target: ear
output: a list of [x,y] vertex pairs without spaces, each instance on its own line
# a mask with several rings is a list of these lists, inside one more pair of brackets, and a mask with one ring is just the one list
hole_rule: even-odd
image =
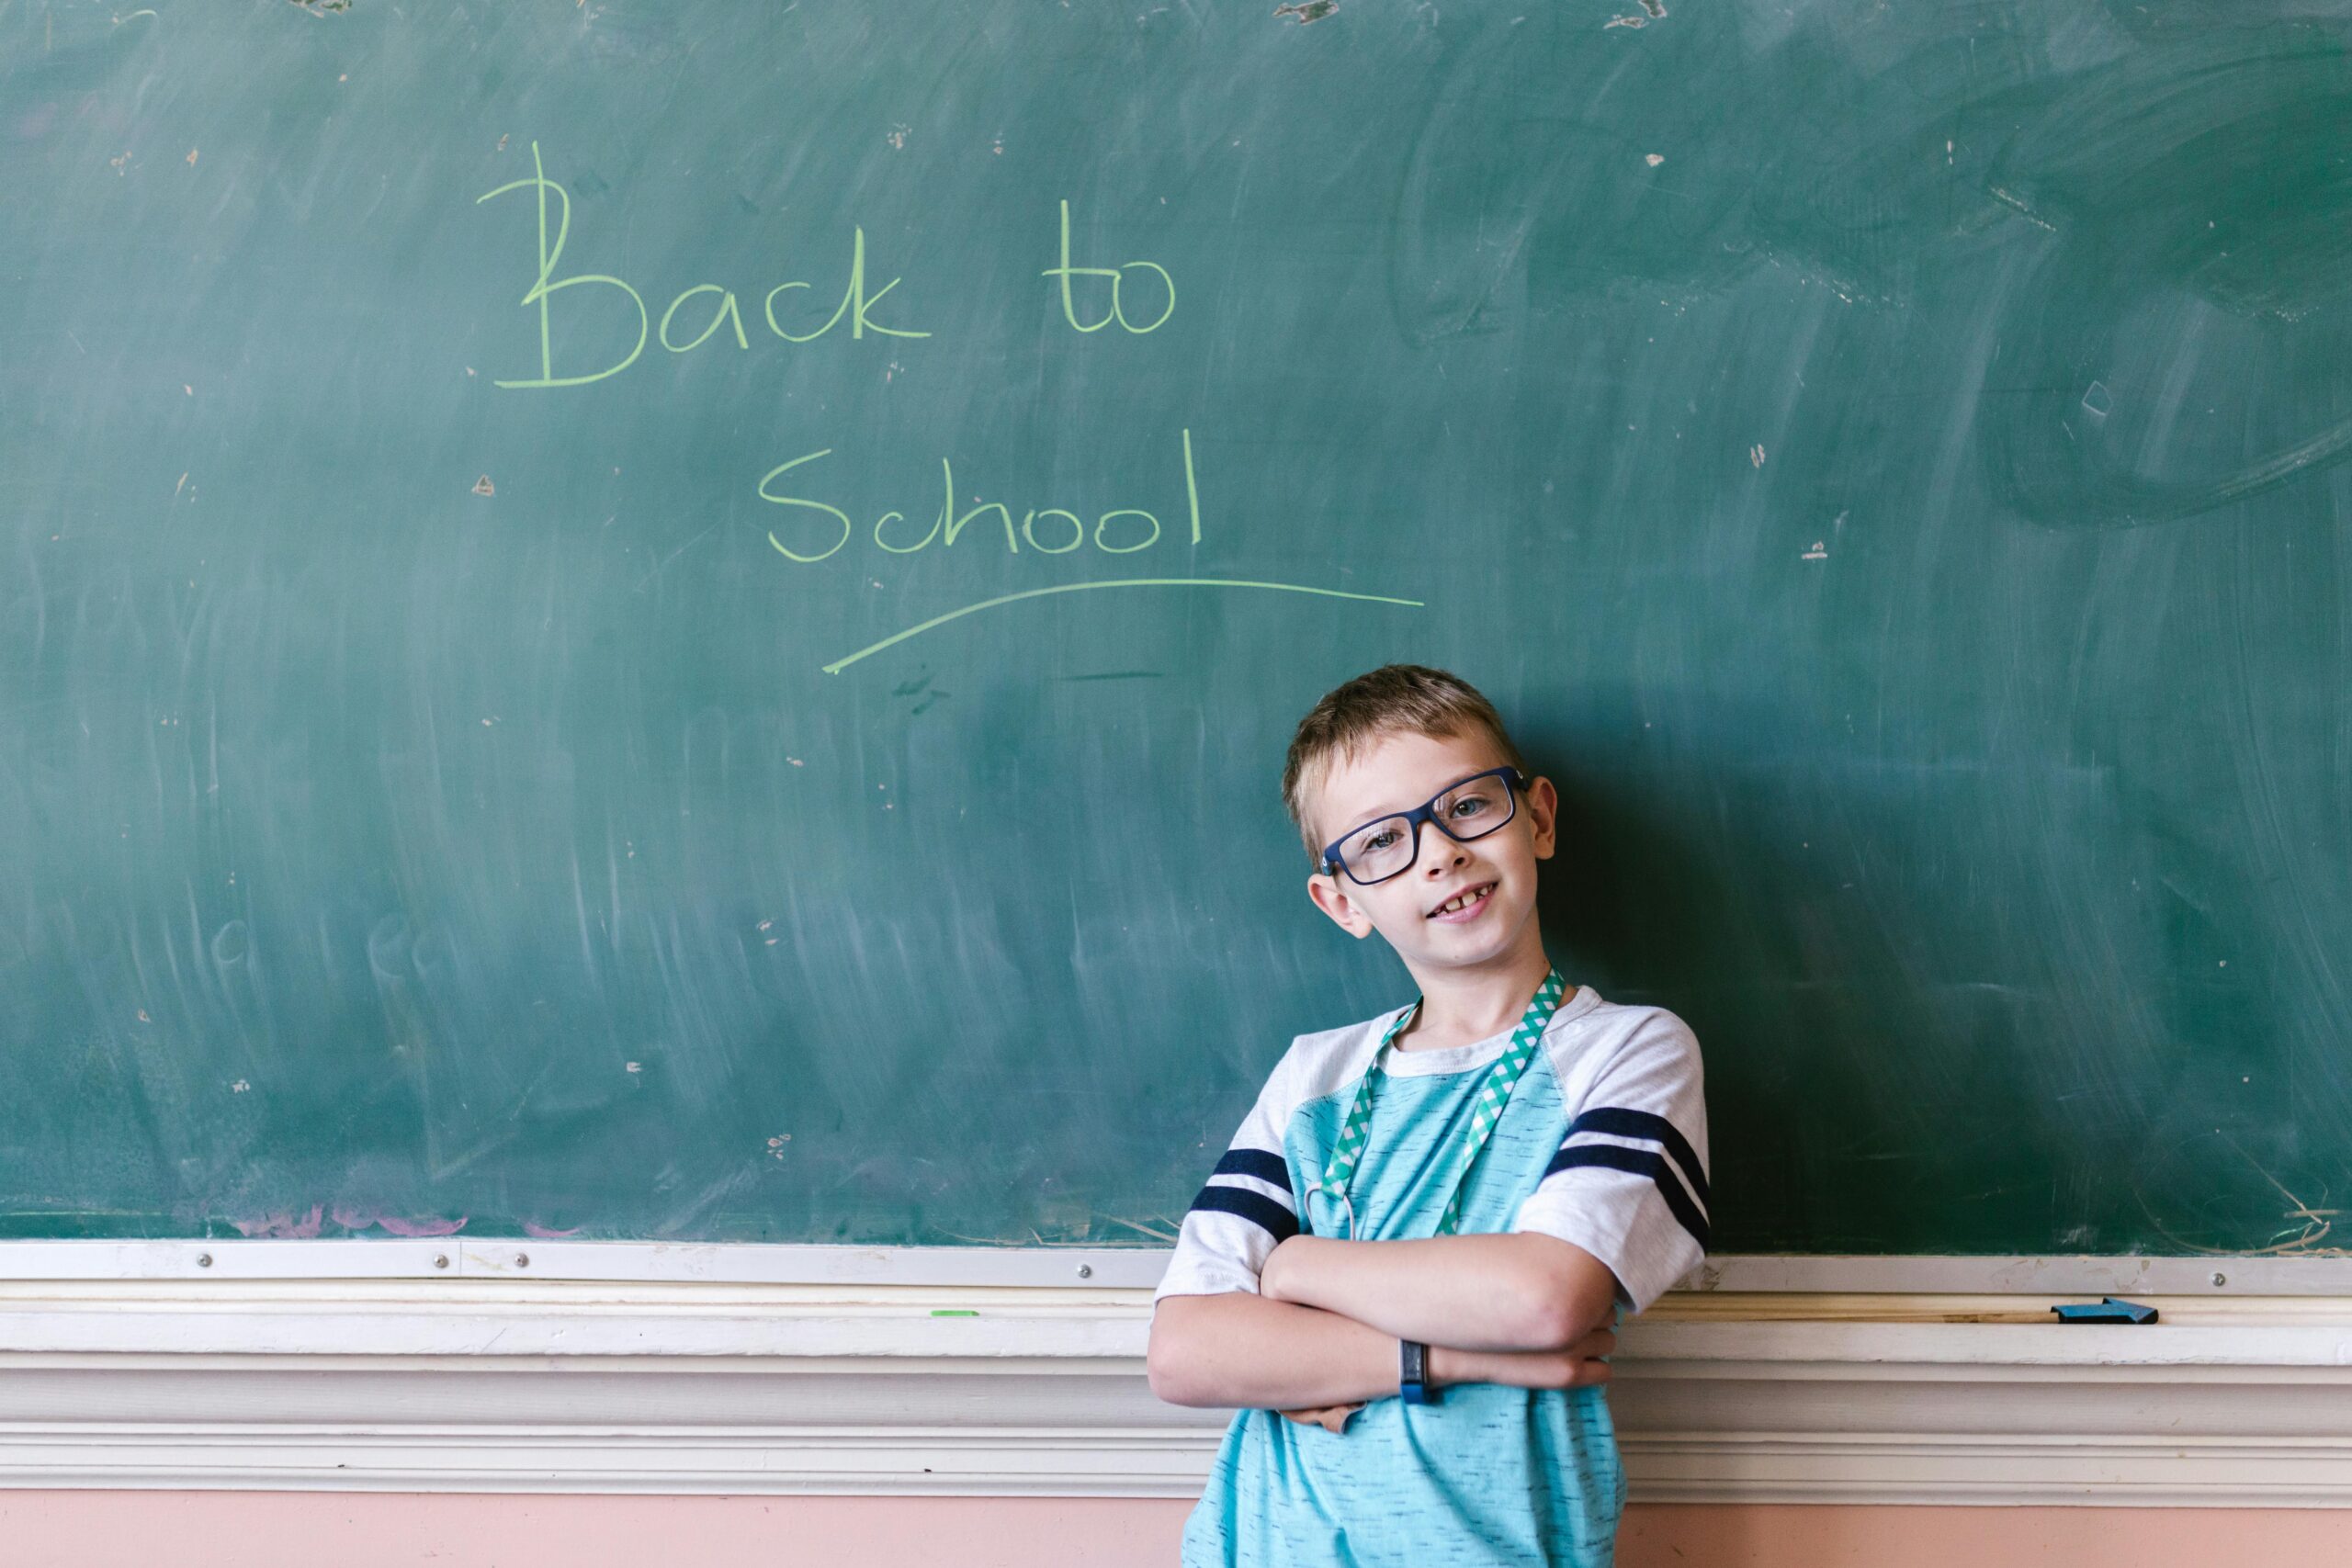
[[1306,885],[1310,900],[1324,913],[1351,935],[1361,940],[1372,933],[1374,928],[1371,919],[1350,895],[1337,876],[1317,873],[1310,874]]
[[1532,824],[1533,854],[1539,860],[1551,859],[1555,852],[1558,800],[1555,787],[1547,777],[1538,776],[1531,784],[1526,793],[1526,805]]

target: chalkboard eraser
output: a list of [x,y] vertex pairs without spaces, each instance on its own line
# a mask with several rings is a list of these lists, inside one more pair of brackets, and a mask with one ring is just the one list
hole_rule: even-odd
[[2158,1309],[2143,1304],[2109,1296],[2097,1303],[2060,1303],[2051,1307],[2063,1323],[2122,1323],[2142,1324],[2157,1322]]

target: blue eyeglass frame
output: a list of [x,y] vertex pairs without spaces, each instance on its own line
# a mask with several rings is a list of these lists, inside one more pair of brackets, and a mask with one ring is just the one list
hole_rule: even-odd
[[[1403,812],[1386,813],[1360,824],[1325,846],[1317,867],[1323,874],[1337,876],[1342,870],[1357,886],[1374,886],[1400,874],[1418,862],[1419,833],[1423,823],[1434,823],[1444,835],[1457,843],[1473,841],[1509,825],[1517,816],[1516,794],[1524,794],[1530,782],[1519,768],[1506,765],[1468,775],[1446,785],[1418,807]],[[1471,783],[1490,776],[1501,776],[1515,793],[1510,817],[1467,837],[1455,833],[1434,815],[1433,805],[1446,795]],[[1345,840],[1366,828],[1398,818],[1408,821],[1412,838],[1411,853],[1398,870],[1366,882],[1341,860],[1338,851]]]

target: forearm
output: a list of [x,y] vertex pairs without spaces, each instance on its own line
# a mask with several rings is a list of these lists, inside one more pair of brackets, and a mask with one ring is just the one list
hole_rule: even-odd
[[1152,1391],[1164,1401],[1187,1405],[1289,1410],[1365,1401],[1398,1392],[1398,1337],[1339,1314],[1242,1292],[1167,1298],[1156,1308],[1147,1363]]
[[1471,1350],[1510,1351],[1558,1348],[1614,1320],[1614,1278],[1590,1256],[1551,1237],[1521,1232],[1363,1242],[1300,1235],[1283,1243],[1264,1271],[1261,1287],[1273,1301],[1334,1313],[1395,1338],[1409,1338]]

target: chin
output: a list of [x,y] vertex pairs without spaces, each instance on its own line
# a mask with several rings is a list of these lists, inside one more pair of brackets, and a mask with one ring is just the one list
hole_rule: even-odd
[[1498,910],[1487,930],[1481,931],[1473,938],[1466,936],[1454,942],[1435,932],[1426,933],[1434,940],[1426,942],[1424,948],[1432,961],[1456,966],[1469,966],[1500,958],[1513,949],[1530,911]]
[[1432,953],[1429,955],[1431,963],[1450,967],[1475,967],[1501,958],[1509,950],[1509,943],[1497,943],[1489,947],[1460,952]]
[[1449,942],[1442,940],[1421,943],[1420,952],[1432,963],[1456,967],[1472,966],[1501,957],[1512,948],[1513,941],[1511,934],[1494,935],[1483,934],[1475,942]]

